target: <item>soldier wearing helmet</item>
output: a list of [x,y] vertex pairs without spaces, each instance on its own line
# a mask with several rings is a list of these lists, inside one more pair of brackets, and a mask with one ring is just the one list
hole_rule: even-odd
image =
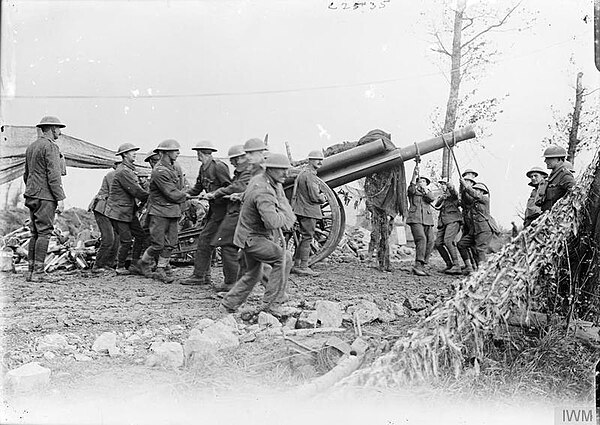
[[99,273],[112,270],[116,257],[119,244],[117,233],[113,227],[110,219],[105,214],[107,200],[110,193],[110,188],[114,179],[115,171],[118,166],[122,161],[120,157],[113,163],[113,169],[108,172],[103,178],[100,189],[93,199],[87,210],[93,212],[96,223],[101,234],[101,242],[97,252],[92,272],[97,272]]
[[245,260],[246,270],[233,287],[223,298],[222,305],[227,312],[234,312],[244,303],[256,284],[262,278],[263,263],[271,265],[272,269],[260,309],[277,316],[281,315],[280,305],[284,300],[287,281],[291,267],[291,254],[274,241],[276,232],[283,230],[290,230],[293,226],[296,218],[285,195],[282,184],[290,164],[286,156],[279,154],[270,154],[265,161],[266,172],[254,176],[249,182],[241,209],[238,223],[234,235],[234,243],[240,248]]
[[544,159],[547,169],[551,170],[550,174],[544,184],[539,187],[539,196],[535,204],[541,207],[542,212],[550,210],[555,203],[574,187],[575,180],[572,174],[565,166],[565,161],[567,154],[566,150],[560,146],[552,145],[544,151]]
[[531,168],[525,175],[531,180],[528,184],[532,189],[527,204],[524,215],[524,227],[528,226],[543,213],[541,209],[536,203],[539,196],[539,188],[545,184],[545,180],[549,174],[540,167],[536,167]]
[[[167,272],[171,255],[177,243],[178,235],[178,221],[182,213],[182,206],[188,197],[183,190],[179,169],[175,166],[180,146],[176,140],[169,139],[160,143],[156,150],[160,157],[159,161],[153,169],[151,175],[148,213],[149,221],[150,245],[144,252],[140,260],[136,265],[136,271],[144,275],[170,284],[174,279]],[[154,263],[154,258],[158,258],[155,272],[151,274],[151,267]]]
[[28,249],[28,273],[26,277],[26,281],[39,281],[48,279],[43,270],[50,237],[53,229],[56,212],[61,213],[64,209],[65,194],[62,186],[63,164],[60,151],[56,142],[61,134],[61,128],[66,127],[57,117],[45,116],[37,125],[41,132],[41,136],[27,147],[25,154],[25,170],[23,176],[25,184],[25,206],[30,210],[30,228],[31,234]]
[[459,198],[458,192],[450,180],[438,180],[442,189],[442,193],[435,202],[434,207],[440,211],[438,219],[437,234],[434,245],[447,265],[443,272],[450,274],[461,274],[459,255],[456,245],[455,239],[460,231],[462,223],[462,215],[459,206]]
[[213,158],[212,153],[218,151],[210,141],[201,141],[193,148],[197,153],[198,159],[201,163],[198,177],[194,186],[187,192],[191,198],[205,192],[204,198],[209,201],[209,209],[205,226],[199,234],[197,248],[195,255],[193,272],[190,277],[180,283],[187,285],[212,285],[210,267],[214,248],[210,245],[225,215],[228,201],[222,196],[217,196],[217,190],[231,184],[228,166],[220,160]]
[[242,145],[233,145],[228,152],[228,157],[231,163],[234,167],[234,171],[231,185],[215,190],[215,198],[223,197],[228,199],[226,214],[211,242],[212,246],[221,248],[221,254],[223,265],[223,271],[224,281],[223,286],[217,288],[217,292],[226,292],[231,289],[237,280],[239,271],[238,254],[239,249],[233,242],[234,233],[236,228],[241,207],[241,198],[239,195],[243,194],[252,176],[250,172],[244,150]]
[[317,220],[324,218],[321,209],[321,204],[325,202],[326,198],[319,188],[319,180],[317,176],[317,171],[323,165],[324,156],[321,150],[315,150],[308,153],[308,163],[299,174],[295,180],[294,186],[292,194],[291,204],[300,226],[300,240],[295,252],[294,259],[294,265],[291,270],[291,273],[307,276],[317,276],[318,274],[308,267],[311,243],[315,234],[316,224]]
[[[122,157],[122,163],[117,166],[106,203],[105,215],[111,219],[112,225],[119,237],[119,249],[117,255],[117,274],[124,275],[131,273],[126,266],[126,261],[135,239],[135,243],[139,248],[145,243],[146,235],[143,230],[136,213],[137,209],[136,199],[145,202],[148,197],[148,192],[141,187],[136,176],[134,162],[136,158],[136,153],[140,148],[130,143],[123,143],[118,149],[116,155]],[[137,248],[138,256],[141,249]],[[134,262],[138,258],[132,258]]]
[[467,203],[472,206],[470,211],[471,227],[469,233],[464,233],[457,245],[458,250],[465,264],[463,270],[464,274],[468,275],[474,270],[470,262],[470,255],[474,250],[476,263],[481,264],[486,261],[487,252],[493,233],[492,224],[493,220],[490,215],[490,204],[489,191],[486,185],[482,183],[471,184],[466,178],[461,177],[460,182],[463,187],[463,195]]
[[407,216],[406,222],[410,227],[414,240],[416,246],[415,251],[415,263],[412,269],[413,273],[420,276],[428,275],[424,269],[428,261],[433,250],[435,239],[434,221],[432,204],[435,199],[429,187],[430,179],[424,176],[419,177],[419,166],[417,162],[415,166],[411,180],[407,190],[410,207]]
[[253,138],[246,141],[243,146],[247,161],[249,165],[252,176],[256,175],[264,170],[264,166],[265,156],[268,150],[266,145],[261,139]]

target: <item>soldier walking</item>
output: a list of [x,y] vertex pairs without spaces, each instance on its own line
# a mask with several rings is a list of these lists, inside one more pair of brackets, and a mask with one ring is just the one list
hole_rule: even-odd
[[442,193],[433,206],[440,211],[438,220],[437,235],[434,245],[445,262],[447,267],[442,271],[449,274],[461,274],[461,270],[458,251],[455,240],[460,230],[462,222],[462,215],[459,206],[458,192],[450,180],[439,180],[442,189]]
[[51,234],[54,228],[55,213],[64,211],[64,205],[63,201],[66,197],[62,185],[62,161],[59,148],[56,143],[61,134],[61,129],[66,126],[56,117],[46,116],[35,126],[41,130],[41,136],[27,147],[25,155],[25,169],[23,177],[26,187],[24,195],[25,199],[25,206],[30,210],[30,230],[31,234],[28,247],[28,273],[25,280],[37,282],[49,279],[44,272],[44,265]]
[[324,155],[320,150],[310,151],[308,158],[308,163],[296,178],[293,190],[291,203],[293,211],[296,215],[300,230],[300,240],[296,249],[294,257],[294,264],[290,273],[311,277],[318,276],[308,265],[312,241],[315,233],[316,225],[317,220],[324,218],[320,206],[327,200],[320,190],[317,175],[317,171],[323,165]]
[[241,248],[247,269],[229,292],[223,298],[222,305],[227,312],[234,312],[243,304],[262,275],[263,263],[270,264],[272,269],[260,309],[275,315],[281,315],[280,305],[284,299],[287,281],[291,267],[291,254],[275,242],[276,238],[275,233],[292,229],[296,218],[285,195],[282,184],[290,164],[286,156],[279,154],[270,154],[265,161],[266,170],[251,179],[246,190],[234,236],[234,243]]
[[227,165],[223,162],[212,157],[212,153],[217,151],[210,141],[202,141],[193,148],[197,153],[198,160],[202,163],[196,183],[187,193],[191,196],[196,196],[203,192],[207,193],[203,197],[209,201],[209,209],[205,226],[199,234],[194,261],[194,268],[191,276],[179,283],[186,285],[211,285],[211,262],[214,249],[211,243],[226,213],[227,200],[221,197],[216,199],[214,193],[217,189],[231,185],[231,180]]
[[567,154],[566,150],[562,147],[553,145],[547,148],[544,153],[545,162],[547,167],[551,172],[547,179],[539,188],[539,196],[536,205],[540,206],[542,212],[549,211],[557,201],[571,191],[575,184],[575,180],[572,174],[565,165],[565,161]]
[[148,197],[148,192],[141,188],[136,175],[134,162],[136,157],[136,153],[140,148],[130,143],[123,143],[118,149],[116,155],[122,157],[122,163],[116,168],[105,211],[106,216],[110,218],[112,225],[119,237],[119,244],[116,273],[122,275],[131,274],[126,267],[126,261],[135,239],[137,244],[143,245],[145,236],[136,213],[136,198],[144,202]]
[[410,204],[406,222],[410,227],[414,240],[416,246],[415,251],[415,263],[412,269],[413,273],[420,276],[424,276],[428,275],[424,268],[428,262],[434,246],[434,221],[432,205],[434,197],[431,191],[428,187],[430,183],[430,179],[423,176],[419,177],[419,166],[417,162],[407,191]]
[[[160,157],[159,161],[153,169],[151,175],[148,213],[149,221],[150,245],[144,252],[138,266],[143,275],[168,283],[173,282],[173,277],[167,274],[166,269],[168,268],[171,255],[176,246],[178,237],[178,221],[182,213],[182,207],[188,196],[183,190],[180,173],[175,164],[180,152],[180,144],[175,140],[169,139],[160,143],[156,149]],[[151,273],[151,268],[156,257],[158,257],[155,273]]]
[[96,259],[92,271],[97,272],[108,271],[113,269],[118,249],[119,243],[118,237],[112,225],[110,218],[105,215],[106,205],[110,192],[110,188],[114,179],[115,171],[121,161],[120,159],[114,162],[113,170],[109,171],[104,177],[100,189],[90,204],[89,210],[93,212],[95,220],[101,233],[101,242],[98,250],[96,254]]
[[549,174],[540,167],[533,167],[525,174],[531,181],[527,184],[533,188],[528,199],[524,216],[524,227],[527,227],[542,214],[541,208],[536,203],[539,197],[539,192],[540,186],[544,184],[544,182],[548,175]]

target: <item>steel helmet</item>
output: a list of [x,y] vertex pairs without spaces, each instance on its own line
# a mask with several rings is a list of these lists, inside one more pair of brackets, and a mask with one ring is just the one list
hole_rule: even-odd
[[264,164],[266,168],[277,168],[286,169],[292,167],[286,155],[273,153],[270,153],[266,158]]
[[243,145],[235,145],[231,147],[230,147],[228,151],[228,158],[230,159],[238,157],[245,155],[244,149]]
[[575,171],[573,164],[569,161],[565,160],[564,163],[565,168],[573,174]]
[[62,128],[66,127],[66,125],[61,122],[58,117],[52,116],[46,116],[41,119],[41,121],[35,126],[37,127],[50,126],[54,126]]
[[545,170],[540,167],[536,166],[535,166],[531,168],[526,174],[527,177],[531,177],[531,174],[536,173],[538,173],[546,177],[548,176],[548,174]]
[[268,149],[263,140],[257,138],[253,138],[248,140],[244,143],[243,148],[246,153],[257,151],[261,151],[268,150]]
[[565,158],[567,155],[566,149],[560,146],[552,145],[545,149],[544,154],[543,153],[544,158]]
[[426,180],[428,185],[432,182],[431,181],[428,177],[424,176],[420,176],[416,179],[419,180],[417,179],[422,179]]
[[473,189],[478,189],[482,191],[486,194],[489,194],[489,190],[485,184],[480,182],[473,185]]
[[180,145],[176,140],[172,139],[168,139],[163,141],[158,144],[157,148],[154,149],[154,152],[157,153],[160,151],[176,151],[180,149]]
[[472,169],[465,169],[461,175],[464,178],[466,174],[470,174],[468,173],[474,174],[475,177],[479,176],[478,175],[478,173]]
[[150,158],[151,160],[153,157],[157,157],[154,159],[158,160],[159,157],[157,152],[153,151],[151,151],[145,156],[144,161],[145,162],[150,162]]
[[191,149],[194,150],[209,150],[215,152],[217,151],[212,142],[208,141],[201,141],[196,144],[197,145]]
[[127,142],[120,145],[115,155],[119,155],[132,151],[136,151],[140,149],[141,148],[137,147],[131,143]]
[[321,150],[314,150],[310,152],[309,151],[308,158],[310,160],[323,160],[324,158],[324,156]]

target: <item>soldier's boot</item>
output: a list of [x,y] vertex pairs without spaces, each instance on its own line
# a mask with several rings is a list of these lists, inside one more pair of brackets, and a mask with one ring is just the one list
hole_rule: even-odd
[[444,271],[446,274],[455,275],[459,275],[463,273],[463,271],[461,267],[457,265],[455,265],[450,268]]
[[167,276],[173,276],[173,269],[171,265],[169,263],[165,268],[165,272]]
[[474,270],[474,269],[469,262],[466,266],[462,267],[462,274],[467,276],[471,274]]
[[447,249],[444,245],[440,245],[436,246],[436,248],[446,265],[445,269],[441,271],[446,272],[452,268],[456,263],[453,262]]
[[31,283],[33,275],[34,271],[34,263],[33,261],[29,261],[28,264],[28,269],[26,275],[26,281]]
[[206,284],[210,285],[211,283],[211,279],[210,275],[206,276],[206,273],[202,274],[203,275],[198,275],[194,273],[189,277],[180,281],[179,283],[183,285],[195,286],[206,285]]
[[308,267],[308,261],[303,261],[301,262],[300,262],[299,266],[293,266],[290,272],[297,275],[304,276],[315,277],[319,276],[319,273],[314,271]]
[[159,257],[157,266],[155,271],[152,275],[152,279],[159,280],[165,283],[171,283],[175,280],[172,276],[168,276],[165,271],[165,269],[168,265],[169,261],[169,258]]
[[45,282],[48,283],[55,283],[59,281],[59,278],[51,276],[44,271],[44,263],[36,262],[34,265],[34,269],[32,273],[31,272],[30,282],[39,283]]
[[428,275],[424,269],[423,263],[419,261],[417,261],[413,267],[412,270],[413,274],[420,276],[426,276]]
[[134,264],[130,267],[130,271],[134,273],[148,278],[152,277],[152,268],[154,264],[154,259],[146,250],[140,259]]

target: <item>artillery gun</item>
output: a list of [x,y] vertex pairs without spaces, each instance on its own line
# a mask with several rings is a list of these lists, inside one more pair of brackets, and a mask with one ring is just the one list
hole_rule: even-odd
[[[380,139],[325,158],[322,166],[317,173],[320,188],[327,200],[321,207],[323,214],[323,218],[317,221],[315,236],[312,243],[309,264],[313,264],[324,259],[334,251],[344,234],[346,217],[343,204],[334,189],[345,184],[355,181],[374,173],[390,169],[398,166],[403,162],[446,147],[452,147],[462,141],[476,137],[474,130],[469,126],[437,137],[429,139],[401,148],[391,147],[387,145]],[[180,258],[187,256],[192,258],[196,248],[197,238],[201,228],[197,227],[180,233],[177,247],[173,257]],[[286,195],[290,196],[293,179],[286,184]],[[298,240],[298,236],[293,240]]]

